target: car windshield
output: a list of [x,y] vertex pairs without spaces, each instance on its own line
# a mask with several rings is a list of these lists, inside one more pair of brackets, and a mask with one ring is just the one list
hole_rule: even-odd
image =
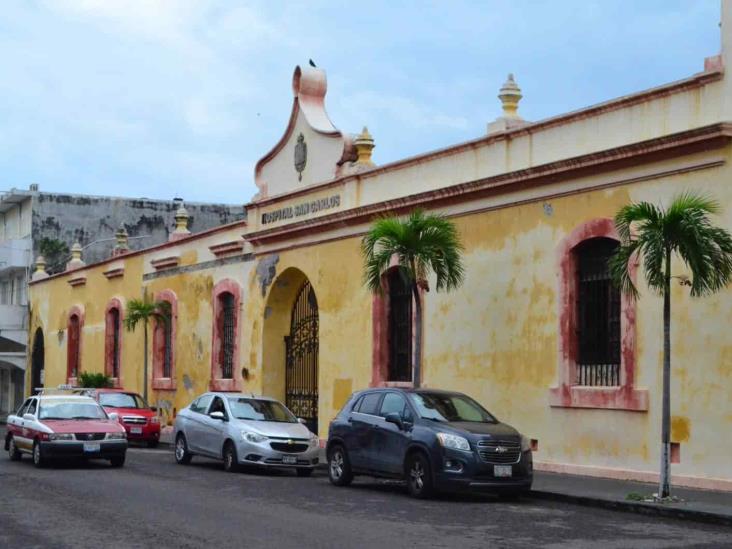
[[297,419],[287,408],[277,401],[263,400],[253,398],[235,397],[228,398],[230,408],[233,416],[238,419],[248,420],[292,423],[296,423]]
[[48,420],[57,419],[62,419],[66,420],[73,419],[107,419],[106,413],[96,402],[90,401],[58,400],[49,400],[41,403],[39,415],[39,419],[44,419]]
[[479,404],[474,400],[466,395],[441,393],[410,393],[410,398],[415,405],[422,418],[443,422],[464,422],[497,423],[496,419]]
[[148,407],[139,395],[132,393],[111,392],[109,393],[99,393],[99,402],[103,407],[124,408],[146,409]]

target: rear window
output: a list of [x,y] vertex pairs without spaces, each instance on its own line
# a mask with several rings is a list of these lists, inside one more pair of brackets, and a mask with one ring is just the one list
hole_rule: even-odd
[[374,415],[378,415],[379,405],[381,398],[381,393],[370,393],[363,396],[360,403],[359,407],[357,411],[360,413]]

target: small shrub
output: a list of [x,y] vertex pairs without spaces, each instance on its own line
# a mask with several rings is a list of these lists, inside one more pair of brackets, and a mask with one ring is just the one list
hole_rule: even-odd
[[111,378],[103,373],[97,373],[81,372],[78,377],[79,386],[85,388],[109,388],[113,386]]
[[633,492],[626,494],[626,500],[633,501],[643,501],[646,497],[638,493]]

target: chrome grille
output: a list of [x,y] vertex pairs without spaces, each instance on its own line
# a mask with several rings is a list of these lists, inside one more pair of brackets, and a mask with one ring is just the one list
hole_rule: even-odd
[[122,419],[124,424],[139,424],[143,425],[147,423],[147,421],[145,417],[139,416],[123,416]]
[[516,463],[520,460],[521,452],[520,442],[516,441],[506,441],[485,440],[477,442],[478,451],[481,458],[484,462],[496,464],[512,464]]
[[273,442],[269,443],[273,450],[288,453],[300,453],[305,451],[309,448],[307,443],[286,442]]

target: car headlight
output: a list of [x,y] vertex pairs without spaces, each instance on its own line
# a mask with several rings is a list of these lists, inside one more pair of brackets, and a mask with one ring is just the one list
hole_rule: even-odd
[[268,439],[268,437],[257,433],[246,431],[241,431],[242,439],[248,442],[256,443],[260,443]]
[[116,432],[112,433],[107,433],[106,435],[106,439],[109,440],[123,440],[127,438],[126,432]]
[[153,424],[157,424],[160,422],[160,418],[158,416],[154,416],[150,418],[150,423]]
[[530,451],[531,449],[531,443],[530,439],[523,435],[521,435],[521,451],[523,452]]
[[51,433],[53,434],[48,434],[48,440],[51,441],[63,441],[74,440],[74,438],[73,434],[67,433]]
[[437,433],[437,437],[439,442],[443,447],[463,451],[471,451],[470,445],[467,439],[463,437],[451,434],[445,433]]
[[319,446],[319,438],[317,434],[311,433],[309,441],[309,443],[311,447],[315,447]]

